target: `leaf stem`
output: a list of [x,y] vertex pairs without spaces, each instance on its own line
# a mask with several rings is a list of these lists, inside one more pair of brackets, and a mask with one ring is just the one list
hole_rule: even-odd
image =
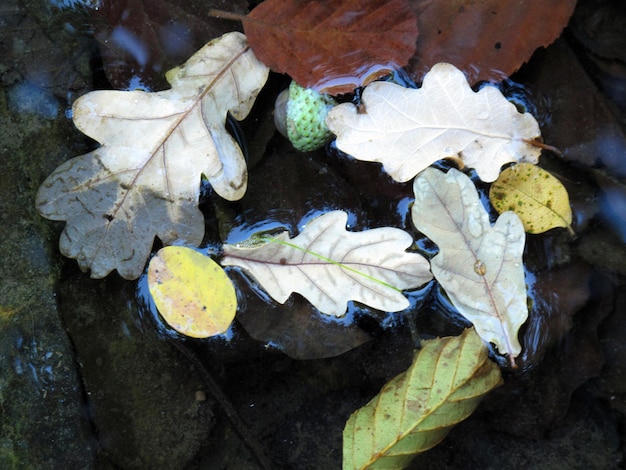
[[537,140],[534,140],[524,139],[525,142],[533,146],[552,152],[558,156],[562,156],[562,152],[557,147],[550,145],[544,143]]
[[244,15],[232,12],[216,9],[210,8],[207,15],[214,18],[231,20],[236,21],[240,21],[242,22],[246,20],[246,15]]

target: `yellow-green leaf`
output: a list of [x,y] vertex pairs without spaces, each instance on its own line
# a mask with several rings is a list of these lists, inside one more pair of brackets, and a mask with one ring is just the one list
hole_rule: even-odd
[[150,262],[148,272],[148,284],[151,295],[161,315],[170,326],[179,332],[190,337],[203,338],[220,334],[226,331],[234,319],[236,311],[236,294],[233,284],[224,271],[215,261],[190,248],[175,246],[170,246],[160,249]]
[[558,179],[540,167],[527,163],[520,163],[505,169],[491,187],[489,196],[491,203],[499,213],[507,211],[514,211],[522,221],[526,232],[535,234],[544,232],[556,227],[566,227],[571,233],[572,214],[567,191]]
[[467,418],[478,405],[483,396],[503,382],[497,365],[488,358],[488,349],[472,327],[458,337],[448,337],[425,341],[421,350],[417,352],[410,368],[386,384],[378,395],[349,418],[343,433],[343,470],[360,469],[400,469],[406,467],[416,454],[426,451],[440,442],[454,425]]

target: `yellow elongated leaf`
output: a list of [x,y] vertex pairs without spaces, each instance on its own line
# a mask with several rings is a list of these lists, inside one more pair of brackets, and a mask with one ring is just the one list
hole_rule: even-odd
[[488,358],[488,350],[480,338],[471,327],[459,336],[424,341],[410,368],[386,384],[374,399],[351,415],[343,431],[343,469],[400,469],[406,467],[415,455],[431,448],[445,438],[452,426],[467,418],[475,410],[483,396],[503,382],[497,365]]
[[447,174],[430,167],[419,175],[414,182],[415,202],[412,209],[412,218],[416,228],[430,238],[439,247],[439,253],[431,259],[431,270],[460,313],[472,322],[477,332],[485,341],[494,343],[502,354],[507,354],[512,365],[521,348],[517,335],[519,329],[528,317],[526,289],[522,258],[525,241],[525,232],[519,217],[513,212],[502,213],[492,228],[487,213],[481,204],[476,189],[469,177],[452,168]]
[[402,294],[402,290],[418,287],[432,279],[427,260],[418,254],[404,251],[413,243],[412,236],[400,229],[385,227],[358,232],[346,232],[347,213],[340,211],[332,211],[310,221],[299,235],[291,240],[285,231],[264,244],[253,246],[223,245],[224,255],[221,265],[236,265],[247,270],[272,297],[283,304],[293,292],[299,292],[323,313],[338,316],[345,315],[348,300],[354,300],[384,311],[399,311],[409,306],[409,300]]
[[505,169],[491,186],[489,194],[490,202],[498,212],[513,211],[520,217],[526,232],[535,234],[544,232],[556,227],[567,227],[571,233],[572,214],[567,191],[557,178],[538,166],[527,163],[520,163]]
[[231,281],[223,270],[215,261],[190,248],[173,246],[160,249],[149,263],[148,274],[149,291],[161,315],[170,326],[184,335],[197,338],[204,338],[223,333],[228,329],[235,316],[237,305],[235,289]]
[[90,153],[71,159],[56,169],[41,186],[36,204],[41,214],[50,219],[68,222],[60,238],[60,250],[66,256],[76,259],[83,270],[91,269],[91,277],[102,278],[115,268],[126,279],[136,279],[143,270],[156,235],[167,245],[178,244],[196,246],[201,242],[204,231],[204,219],[198,207],[201,175],[205,175],[219,195],[230,200],[240,199],[246,191],[247,171],[241,149],[225,128],[225,120],[229,112],[237,119],[245,119],[268,76],[268,68],[256,59],[242,33],[232,32],[212,41],[190,58],[185,65],[167,73],[172,89],[153,93],[138,91],[94,91],[78,99],[73,106],[73,118],[77,128],[103,145]]
[[331,109],[326,119],[329,128],[337,137],[336,143],[338,148],[359,160],[380,162],[391,177],[405,183],[437,160],[452,157],[475,169],[483,181],[490,182],[496,179],[503,163],[525,161],[536,163],[541,150],[530,142],[541,136],[538,123],[530,113],[521,114],[495,87],[486,86],[476,93],[471,89],[463,73],[450,64],[441,63],[434,66],[424,78],[421,89],[407,89],[389,82],[374,82],[366,87],[362,96],[362,107],[358,109],[352,103],[345,103]]

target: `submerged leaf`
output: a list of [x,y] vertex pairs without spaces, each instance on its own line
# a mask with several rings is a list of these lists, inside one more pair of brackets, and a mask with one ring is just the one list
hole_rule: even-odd
[[149,291],[161,315],[170,326],[184,335],[197,338],[204,338],[223,333],[228,329],[235,316],[237,305],[237,300],[234,286],[222,268],[209,257],[189,248],[173,246],[160,249],[149,263],[148,274]]
[[[97,1],[97,8],[90,8],[89,12],[94,38],[98,43],[105,73],[109,82],[117,89],[127,89],[138,83],[155,91],[167,87],[161,72],[180,64],[208,41],[234,29],[241,30],[237,23],[213,18],[208,15],[209,8],[223,6],[223,0],[206,0],[199,2],[192,0],[130,0],[114,1]],[[231,11],[246,14],[248,5],[247,0],[228,0],[228,6]]]
[[201,242],[204,230],[204,219],[198,207],[201,175],[205,175],[219,195],[230,200],[240,199],[246,191],[247,171],[241,149],[223,126],[228,112],[239,120],[247,116],[258,93],[267,79],[268,69],[255,58],[242,33],[229,33],[206,45],[183,66],[167,73],[172,89],[156,93],[112,91],[91,92],[77,100],[73,108],[74,122],[79,129],[104,145],[90,153],[74,158],[57,168],[40,187],[36,208],[48,219],[68,221],[59,243],[61,252],[66,256],[77,259],[82,269],[91,269],[91,276],[100,279],[116,268],[122,277],[129,279],[137,278],[143,269],[155,235],[165,244],[184,244],[196,246]]
[[283,304],[293,292],[300,293],[322,312],[330,315],[341,316],[345,314],[348,300],[354,300],[383,311],[399,311],[408,307],[409,303],[401,290],[419,287],[431,279],[428,263],[421,255],[405,251],[413,242],[409,234],[399,229],[386,227],[357,232],[346,232],[347,213],[340,211],[332,211],[312,220],[299,235],[292,239],[284,232],[260,244],[253,246],[224,245],[224,257],[221,265],[236,265],[247,270],[272,297]]
[[406,64],[415,51],[417,34],[417,20],[406,0],[329,0],[319,1],[265,0],[250,13],[243,24],[252,48],[259,58],[276,72],[289,74],[299,85],[335,94],[350,92],[354,89]]
[[488,182],[494,181],[505,163],[523,161],[536,163],[541,150],[530,142],[540,137],[539,125],[530,113],[521,114],[494,86],[486,86],[476,93],[471,89],[463,73],[450,64],[439,63],[426,76],[420,89],[407,89],[389,82],[375,82],[364,89],[361,109],[350,103],[345,103],[330,109],[326,121],[331,131],[338,136],[336,142],[339,149],[360,160],[382,163],[384,168],[396,181],[406,182],[436,161],[445,158],[454,158],[475,169],[482,180]]
[[556,227],[567,227],[571,232],[572,214],[567,191],[558,179],[542,168],[526,163],[520,163],[504,170],[490,188],[489,197],[491,203],[498,212],[502,213],[509,210],[515,212],[521,219],[527,232],[535,234],[544,232]]
[[423,341],[421,350],[417,352],[410,368],[386,384],[377,396],[365,406],[351,415],[343,431],[343,469],[386,468],[400,469],[406,467],[416,454],[428,450],[443,440],[452,427],[469,416],[488,392],[502,383],[499,367],[488,358],[488,352],[480,337],[470,327],[462,335]]
[[453,168],[446,174],[430,167],[416,178],[414,183],[415,201],[412,210],[412,217],[415,227],[437,244],[440,252],[431,259],[431,268],[434,276],[445,290],[455,307],[471,322],[484,341],[494,343],[502,354],[508,354],[511,365],[522,349],[517,336],[519,328],[526,321],[528,314],[526,290],[522,257],[525,240],[524,227],[514,212],[504,212],[492,227],[487,213],[481,204],[476,190],[470,178]]
[[557,39],[567,24],[576,4],[576,0],[548,0],[529,2],[504,1],[498,0],[456,1],[411,0],[411,6],[419,19],[420,36],[415,54],[407,68],[417,81],[436,63],[449,62],[470,75],[472,84],[482,81],[499,81],[515,72],[522,64],[528,60],[536,49],[547,46]]

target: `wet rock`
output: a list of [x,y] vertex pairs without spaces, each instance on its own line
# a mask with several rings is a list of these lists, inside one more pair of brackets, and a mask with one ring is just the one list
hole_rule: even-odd
[[213,422],[213,402],[209,396],[204,400],[197,400],[197,392],[206,393],[204,385],[191,364],[168,342],[150,331],[144,330],[137,315],[137,307],[134,302],[135,285],[114,275],[101,282],[88,279],[85,274],[71,268],[72,272],[59,287],[59,300],[64,321],[75,347],[94,425],[102,452],[100,459],[111,465],[126,469],[145,468],[174,469],[182,468],[194,458],[199,448],[206,444]]
[[60,321],[54,291],[60,257],[54,251],[58,237],[33,209],[37,185],[46,175],[48,168],[42,161],[56,155],[47,149],[47,144],[60,150],[67,139],[67,127],[34,115],[10,115],[4,102],[0,102],[0,143],[2,166],[0,181],[0,268],[3,274],[0,283],[0,438],[0,468],[92,468],[94,443],[86,413],[70,340]]

